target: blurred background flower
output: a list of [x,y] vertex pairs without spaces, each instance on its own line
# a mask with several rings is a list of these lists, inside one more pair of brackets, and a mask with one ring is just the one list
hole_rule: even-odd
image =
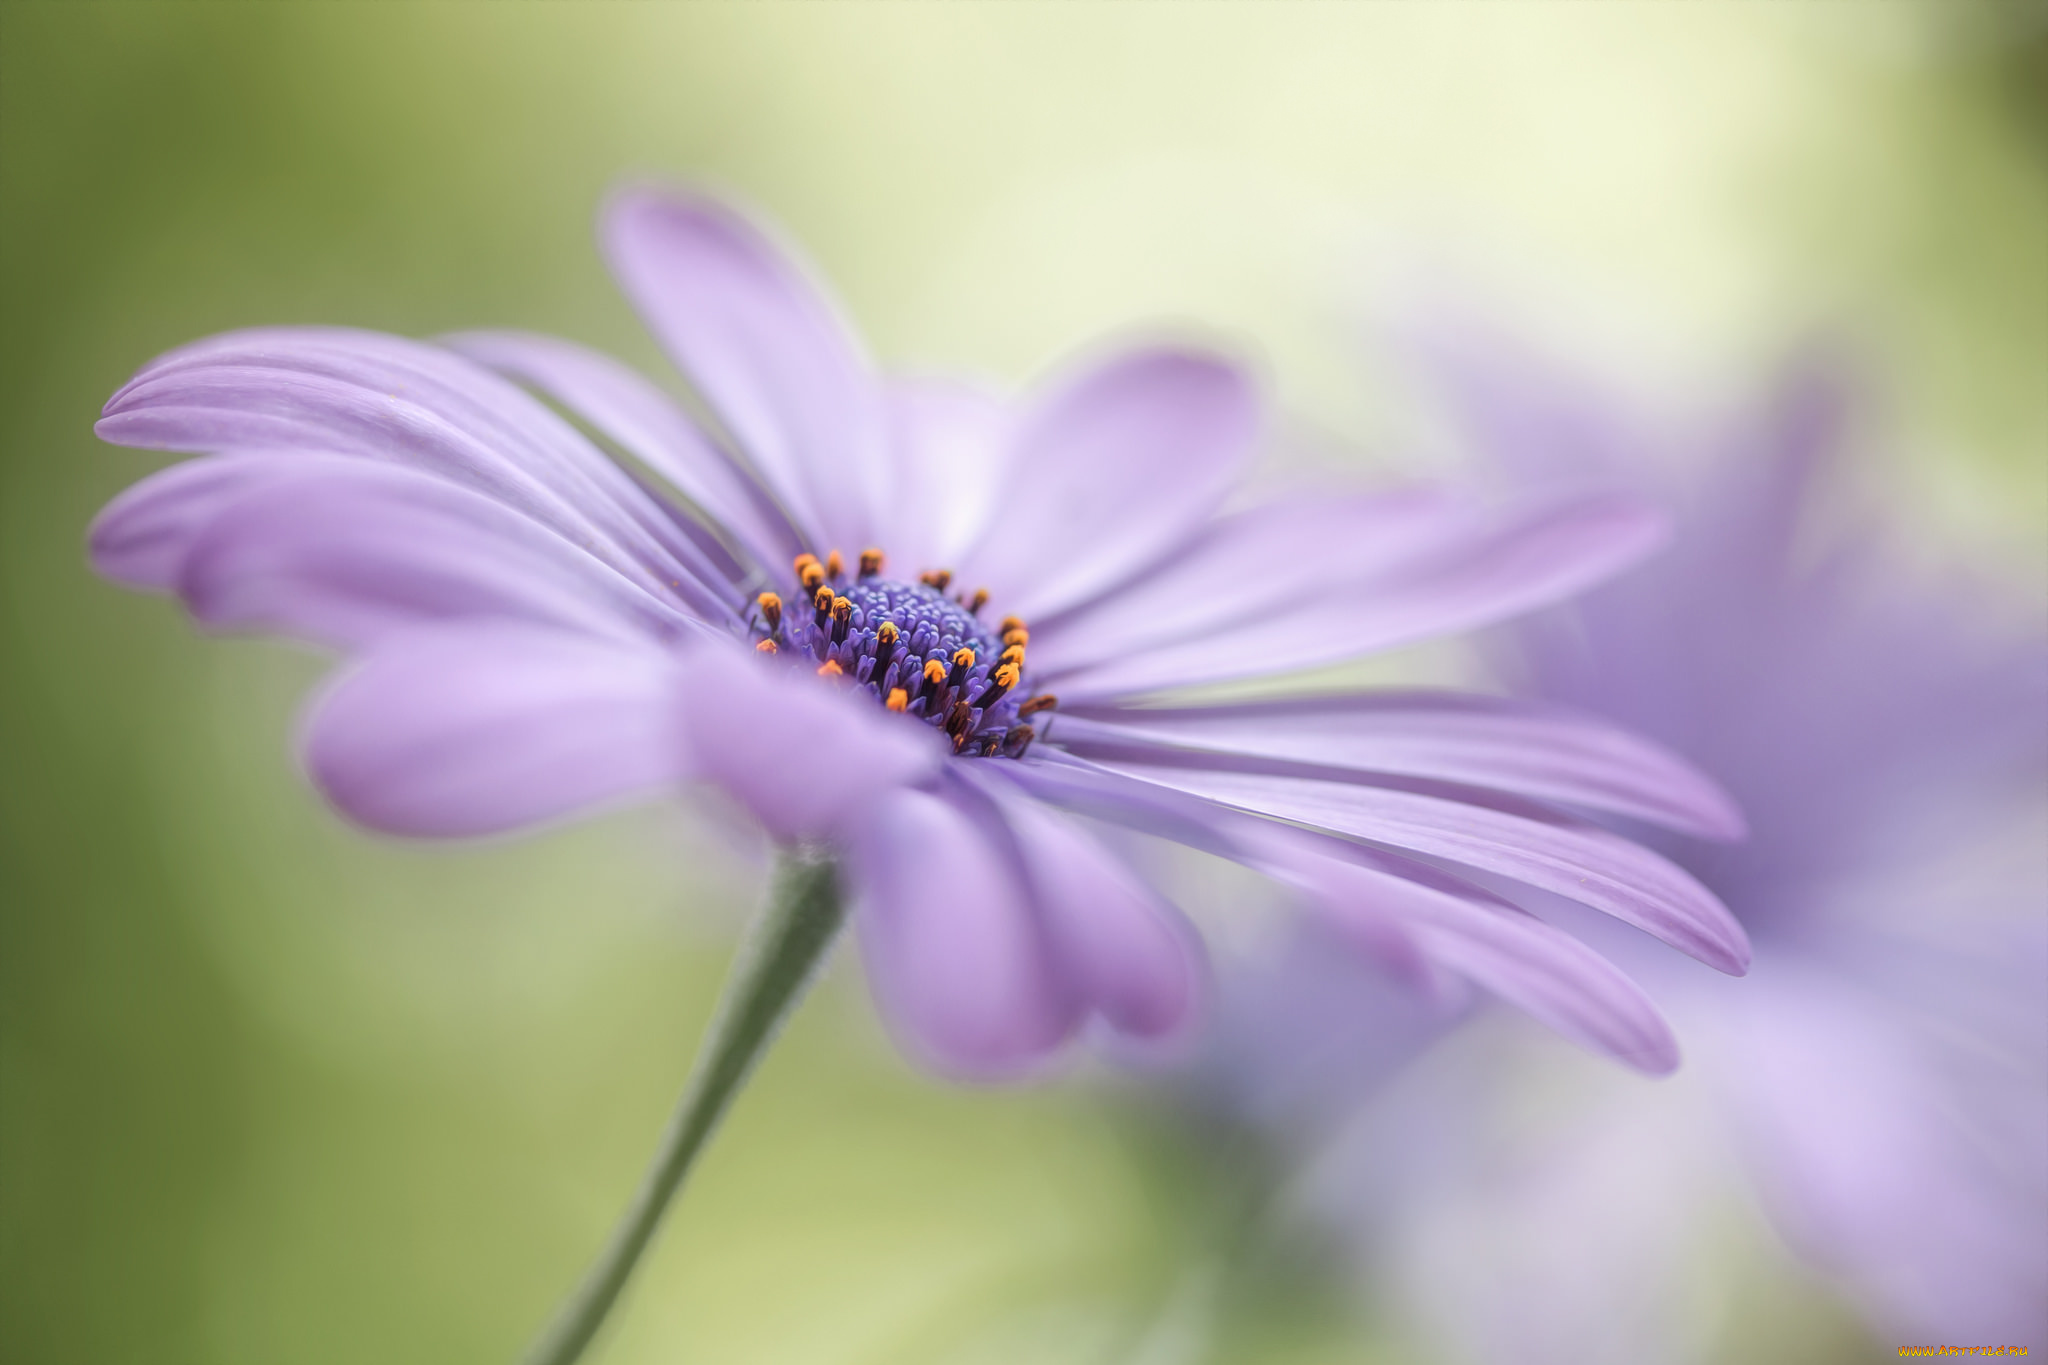
[[[2048,503],[2040,372],[2048,353],[2048,142],[2038,11],[2020,5],[1436,6],[962,7],[6,6],[0,13],[0,766],[0,1349],[15,1360],[508,1360],[605,1232],[683,1071],[757,868],[732,832],[648,812],[526,843],[437,853],[375,845],[335,827],[289,769],[281,742],[315,662],[272,644],[199,642],[166,612],[89,577],[82,528],[143,466],[90,436],[98,405],[142,360],[190,337],[252,323],[340,322],[423,336],[483,324],[531,326],[654,362],[589,241],[589,209],[622,171],[710,177],[757,201],[814,249],[887,364],[965,366],[1013,383],[1101,329],[1193,319],[1265,355],[1294,444],[1409,473],[1449,453],[1395,368],[1361,364],[1355,318],[1451,280],[1691,396],[1720,395],[1816,322],[1840,329],[1884,383],[1877,495],[1911,508],[1915,535],[1970,539],[2036,582]],[[1229,1202],[1207,1165],[1075,1089],[1015,1094],[940,1090],[890,1057],[841,964],[734,1117],[610,1345],[614,1360],[1111,1361],[1174,1344],[1146,1327]],[[1392,1325],[1286,1275],[1219,1347],[1233,1361],[1428,1359]],[[1726,1358],[1860,1358],[1864,1339],[1826,1293],[1760,1271]],[[1210,868],[1191,898],[1256,939],[1255,891]],[[1568,1084],[1527,1102],[1570,1105]]]
[[1493,1362],[1682,1362],[1703,1359],[1749,1330],[1739,1292],[1762,1285],[1840,1299],[1877,1347],[1892,1342],[2030,1343],[2048,1329],[2048,894],[2042,832],[2048,765],[2048,601],[1963,570],[1910,565],[1894,525],[1868,508],[1848,386],[1832,366],[1808,358],[1750,410],[1715,421],[1646,421],[1623,398],[1466,327],[1437,334],[1434,364],[1485,471],[1520,487],[1633,484],[1677,511],[1675,546],[1648,567],[1499,633],[1491,653],[1512,694],[1615,719],[1694,758],[1742,801],[1752,834],[1736,846],[1653,836],[1741,915],[1757,949],[1751,978],[1731,991],[1551,896],[1516,899],[1595,940],[1643,981],[1680,1030],[1688,1060],[1670,1083],[1651,1087],[1576,1064],[1500,1020],[1482,1019],[1432,1049],[1458,1011],[1363,969],[1356,946],[1313,933],[1224,978],[1207,1044],[1177,1083],[1188,1121],[1238,1133],[1277,1166],[1268,1200],[1346,1246],[1363,1293],[1451,1358]]

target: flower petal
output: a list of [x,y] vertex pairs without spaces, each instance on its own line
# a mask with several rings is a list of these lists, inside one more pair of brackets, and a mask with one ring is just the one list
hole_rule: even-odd
[[267,629],[338,647],[362,647],[425,622],[467,618],[510,619],[629,638],[667,639],[702,626],[554,532],[480,493],[404,468],[332,460],[291,477],[263,478],[217,511],[181,559],[176,586],[197,618],[215,627]]
[[478,331],[442,337],[440,343],[500,373],[538,387],[583,418],[603,436],[654,471],[739,541],[760,568],[781,567],[802,547],[799,536],[746,472],[714,446],[665,392],[630,367],[602,353],[555,337],[507,331]]
[[113,443],[189,452],[345,455],[407,465],[492,496],[575,542],[649,588],[684,593],[705,615],[728,616],[739,595],[661,505],[558,416],[520,388],[448,351],[404,338],[347,329],[262,329],[220,335],[173,351],[148,365],[110,399],[96,432]]
[[898,464],[895,498],[883,513],[876,538],[903,570],[912,573],[955,565],[988,521],[994,504],[1000,456],[1011,434],[1011,412],[1001,400],[980,388],[962,381],[922,378],[890,382],[887,397]]
[[1065,708],[1058,718],[1059,744],[1070,752],[1145,760],[1147,752],[1209,753],[1335,770],[1369,783],[1376,774],[1480,787],[1640,819],[1704,837],[1730,839],[1743,835],[1743,821],[1731,798],[1707,777],[1670,752],[1594,719],[1517,702],[1446,691],[1381,692],[1194,708]]
[[1016,780],[1048,802],[1163,837],[1245,864],[1301,891],[1361,948],[1412,975],[1402,953],[1414,951],[1511,1002],[1577,1043],[1656,1075],[1677,1066],[1677,1045],[1658,1011],[1627,977],[1584,943],[1491,894],[1413,859],[1284,826],[1079,760],[1056,756],[1017,764]]
[[812,676],[778,660],[759,658],[715,640],[692,651],[682,687],[683,727],[697,773],[723,787],[781,840],[842,835],[892,788],[925,779],[935,772],[948,751],[939,731],[886,713],[867,695]]
[[1201,990],[1203,958],[1196,933],[1180,913],[1073,820],[1052,810],[1000,775],[985,776],[970,766],[977,787],[994,802],[1017,843],[1020,865],[1056,957],[1081,985],[1094,1009],[1119,1032],[1146,1039],[1168,1036],[1192,1021]]
[[1001,1079],[1018,1076],[1042,1062],[1070,1036],[1082,1016],[1078,999],[1059,980],[1011,861],[982,825],[951,801],[923,791],[900,789],[880,798],[849,852],[861,900],[856,913],[864,956],[878,1006],[907,1050],[941,1072],[966,1078]]
[[88,531],[88,553],[95,570],[105,577],[134,588],[167,592],[173,590],[191,545],[231,503],[259,487],[319,473],[352,468],[356,463],[339,457],[260,454],[190,459],[164,468],[125,489],[101,510]]
[[[1323,579],[1319,591],[1304,594],[1293,587],[1254,606],[1252,597],[1237,599],[1239,613],[1149,647],[1133,646],[1095,662],[1062,667],[1034,662],[1034,673],[1069,700],[1109,697],[1301,669],[1487,624],[1569,596],[1635,561],[1657,545],[1665,534],[1663,520],[1629,500],[1583,499],[1486,517],[1468,529],[1354,578]],[[1175,596],[1175,576],[1167,573],[1138,591]],[[1243,571],[1255,575],[1272,569],[1246,560]],[[1311,558],[1322,551],[1311,543],[1297,553]]]
[[1101,766],[1246,810],[1497,874],[1575,900],[1637,927],[1716,969],[1738,976],[1747,970],[1751,953],[1746,935],[1727,908],[1684,870],[1639,845],[1603,830],[1551,817],[1536,809],[1497,808],[1414,792],[1288,775],[1117,761]]
[[1048,673],[1072,672],[1292,607],[1307,597],[1323,603],[1338,585],[1370,583],[1447,544],[1471,538],[1488,518],[1471,500],[1439,487],[1418,486],[1363,494],[1323,489],[1283,496],[1213,521],[1198,537],[1142,577],[1053,621],[1033,621],[1033,668]]
[[1575,1043],[1651,1075],[1667,1074],[1679,1065],[1678,1045],[1667,1023],[1638,985],[1587,944],[1498,898],[1416,862],[1277,829],[1268,833],[1255,866],[1309,893],[1325,914],[1341,925],[1367,911],[1377,917],[1396,916],[1429,958],[1509,1002]]
[[387,833],[431,837],[477,836],[512,830],[669,786],[686,776],[686,750],[676,730],[675,666],[665,651],[529,627],[497,626],[438,629],[392,640],[327,685],[310,710],[303,737],[305,760],[314,781],[339,809],[364,826]]
[[1257,398],[1245,374],[1222,359],[1189,351],[1159,349],[1133,352],[1081,372],[1038,401],[1023,417],[1010,447],[988,528],[959,566],[961,582],[988,586],[1004,610],[1029,618],[1047,616],[1115,586],[1188,539],[1215,510],[1251,453],[1261,419]]
[[636,188],[617,195],[604,212],[601,233],[608,259],[620,285],[683,374],[700,393],[818,550],[834,545],[853,551],[873,542],[875,513],[891,495],[886,427],[878,384],[852,335],[789,252],[731,208],[704,195]]

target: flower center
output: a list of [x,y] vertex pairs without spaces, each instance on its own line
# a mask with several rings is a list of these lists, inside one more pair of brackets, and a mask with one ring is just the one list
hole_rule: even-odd
[[861,554],[856,574],[848,576],[838,550],[822,561],[809,554],[798,556],[793,566],[798,586],[788,606],[775,592],[760,593],[751,624],[759,652],[811,660],[821,677],[867,692],[888,710],[945,730],[957,755],[1021,757],[1037,734],[1031,718],[1057,705],[1050,694],[1033,695],[1022,685],[1028,631],[1020,620],[1007,616],[992,628],[979,618],[989,593],[947,596],[952,576],[945,570],[924,573],[915,584],[881,576],[882,552],[871,549]]

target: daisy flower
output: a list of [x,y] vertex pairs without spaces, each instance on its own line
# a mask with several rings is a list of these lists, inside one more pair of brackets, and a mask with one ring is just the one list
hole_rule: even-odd
[[214,336],[157,358],[112,397],[97,430],[109,442],[200,455],[145,479],[106,508],[90,534],[94,565],[120,583],[176,593],[205,626],[283,634],[338,651],[346,662],[310,706],[302,741],[310,777],[340,810],[369,829],[423,838],[493,835],[701,782],[721,789],[821,873],[790,897],[850,906],[876,1003],[908,1053],[948,1075],[999,1079],[1036,1070],[1092,1019],[1114,1034],[1155,1039],[1188,1021],[1203,977],[1197,941],[1177,912],[1099,837],[1091,818],[1183,841],[1270,872],[1414,974],[1477,982],[1581,1042],[1653,1071],[1676,1064],[1672,1035],[1641,992],[1602,956],[1480,886],[1468,873],[1568,895],[1730,973],[1747,964],[1744,934],[1712,894],[1670,862],[1584,818],[1594,812],[1725,838],[1740,822],[1719,789],[1655,745],[1543,708],[1423,690],[1200,706],[1158,704],[1176,689],[1287,673],[1494,622],[1582,590],[1653,548],[1662,524],[1633,501],[1598,495],[1490,506],[1436,489],[1316,492],[1232,504],[1261,437],[1260,399],[1240,365],[1186,345],[1139,347],[1076,364],[1008,404],[969,384],[881,375],[793,254],[735,209],[699,193],[633,188],[608,205],[600,234],[615,276],[689,386],[689,404],[608,357],[561,339],[490,331],[424,341],[335,329],[261,329]]
[[[1708,1355],[1742,1274],[1804,1272],[1843,1298],[1879,1342],[2028,1343],[2048,1329],[2048,937],[2040,830],[2048,772],[2048,638],[2037,599],[2020,611],[2009,586],[1916,563],[1889,522],[1858,501],[1841,378],[1822,366],[1795,371],[1753,412],[1690,431],[1643,416],[1598,387],[1506,348],[1465,337],[1443,363],[1455,412],[1494,470],[1523,485],[1632,484],[1677,511],[1673,548],[1655,562],[1493,637],[1501,675],[1521,698],[1597,714],[1663,741],[1720,779],[1742,804],[1754,832],[1739,846],[1654,836],[1733,908],[1755,941],[1755,971],[1737,990],[1547,900],[1545,915],[1598,938],[1684,1029],[1689,1065],[1657,1087],[1584,1066],[1498,1019],[1445,1033],[1444,1015],[1310,946],[1226,979],[1213,1036],[1181,1088],[1211,1118],[1252,1128],[1296,1166],[1296,1197],[1353,1244],[1371,1282],[1454,1358],[1500,1365],[1685,1365]],[[1746,1219],[1774,1233],[1789,1257],[1735,1265],[1721,1245]],[[1319,1046],[1328,1037],[1359,1039],[1345,1056]]]

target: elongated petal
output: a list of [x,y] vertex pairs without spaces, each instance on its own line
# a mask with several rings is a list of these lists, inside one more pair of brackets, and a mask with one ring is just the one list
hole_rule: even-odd
[[1339,848],[1333,843],[1274,831],[1258,842],[1257,866],[1309,893],[1325,913],[1341,924],[1366,914],[1397,917],[1432,960],[1499,996],[1572,1041],[1650,1074],[1665,1074],[1677,1068],[1680,1053],[1668,1025],[1642,990],[1608,960],[1573,936],[1477,889],[1408,860]]
[[763,659],[717,641],[691,652],[682,690],[683,722],[697,774],[723,787],[780,839],[841,835],[891,789],[930,777],[946,754],[943,736],[930,727],[907,722],[882,710],[873,700],[776,660]]
[[1746,971],[1751,956],[1747,936],[1725,906],[1685,871],[1642,847],[1598,828],[1543,818],[1537,810],[1515,812],[1400,790],[1264,773],[1118,762],[1103,766],[1230,805],[1505,876],[1591,906],[1643,930],[1718,970],[1738,975]]
[[1001,1079],[1025,1073],[1044,1060],[1068,1038],[1082,1017],[1079,1001],[1057,975],[1013,864],[980,824],[951,802],[925,792],[901,788],[879,799],[850,852],[861,899],[856,911],[862,946],[878,1005],[907,1050],[943,1073],[974,1079]]
[[199,620],[221,628],[266,629],[338,647],[363,647],[426,622],[487,619],[519,620],[614,636],[665,639],[701,626],[559,535],[490,498],[427,474],[354,462],[354,468],[328,466],[293,477],[264,479],[219,510],[193,542],[181,562],[176,586]]
[[1017,764],[1017,780],[1049,802],[1180,842],[1252,867],[1300,890],[1367,951],[1407,975],[1415,972],[1404,955],[1412,952],[1493,992],[1575,1041],[1644,1071],[1659,1074],[1677,1065],[1677,1046],[1666,1023],[1638,988],[1590,947],[1481,889],[1397,854],[1362,847],[1215,805],[1174,789],[1140,781],[1093,763],[1063,757]]
[[890,496],[887,434],[879,386],[857,344],[819,288],[807,278],[792,256],[732,209],[702,195],[641,189],[617,195],[604,213],[601,236],[615,276],[649,327],[819,550],[831,544],[852,550],[872,541],[874,512]]
[[1369,781],[1373,775],[1411,777],[1490,789],[1632,817],[1710,838],[1740,838],[1744,825],[1731,799],[1706,776],[1669,752],[1600,721],[1516,702],[1457,692],[1388,692],[1197,708],[1103,708],[1090,712],[1062,711],[1058,724],[1060,745],[1072,752],[1144,759],[1148,752],[1206,753],[1339,770]]
[[876,537],[898,566],[899,578],[928,569],[953,568],[992,515],[1000,457],[1009,439],[1014,420],[1007,406],[994,395],[963,381],[922,378],[892,381],[887,396],[898,468],[894,498],[882,515]]
[[683,780],[687,753],[676,727],[675,668],[665,651],[528,627],[439,629],[393,640],[327,685],[310,710],[304,733],[305,760],[313,780],[338,808],[363,825],[387,833],[433,838],[497,834],[569,815],[588,807],[644,795]]
[[518,332],[470,332],[441,338],[443,344],[498,372],[536,386],[584,419],[589,425],[669,483],[740,543],[760,567],[779,568],[802,548],[800,538],[749,475],[710,442],[671,398],[635,370],[601,353],[558,338]]
[[706,616],[725,617],[739,598],[665,509],[555,413],[515,385],[443,349],[393,336],[342,329],[264,329],[226,334],[189,345],[154,361],[111,398],[96,431],[114,443],[190,452],[346,455],[406,465],[487,494],[571,539],[643,585],[685,596]]
[[1192,1019],[1201,989],[1202,958],[1196,934],[1181,915],[1077,823],[1026,794],[1000,774],[976,785],[994,801],[1017,843],[1022,870],[1057,958],[1082,986],[1092,1007],[1116,1030],[1140,1038],[1160,1038],[1178,1031]]
[[1271,602],[1269,609],[1164,643],[1067,670],[1048,668],[1040,675],[1066,699],[1104,698],[1300,669],[1488,624],[1569,596],[1633,562],[1662,541],[1663,521],[1630,501],[1590,499],[1492,518],[1482,532],[1455,538],[1355,581],[1329,581],[1324,591]]
[[1468,498],[1442,488],[1419,486],[1364,494],[1325,489],[1289,494],[1218,519],[1147,574],[1053,621],[1033,622],[1033,666],[1049,674],[1069,673],[1299,606],[1305,599],[1324,604],[1341,588],[1372,583],[1448,545],[1470,540],[1494,520]]
[[133,588],[167,592],[173,590],[191,545],[231,503],[262,486],[351,468],[357,463],[340,457],[263,454],[190,459],[162,469],[124,490],[103,508],[88,531],[89,556],[96,572]]
[[1192,536],[1216,508],[1251,453],[1260,420],[1257,398],[1245,374],[1221,359],[1184,350],[1145,350],[1112,359],[1063,384],[1026,413],[1011,445],[987,530],[959,567],[963,581],[988,586],[1005,609],[1027,617],[1050,616],[1128,579]]

